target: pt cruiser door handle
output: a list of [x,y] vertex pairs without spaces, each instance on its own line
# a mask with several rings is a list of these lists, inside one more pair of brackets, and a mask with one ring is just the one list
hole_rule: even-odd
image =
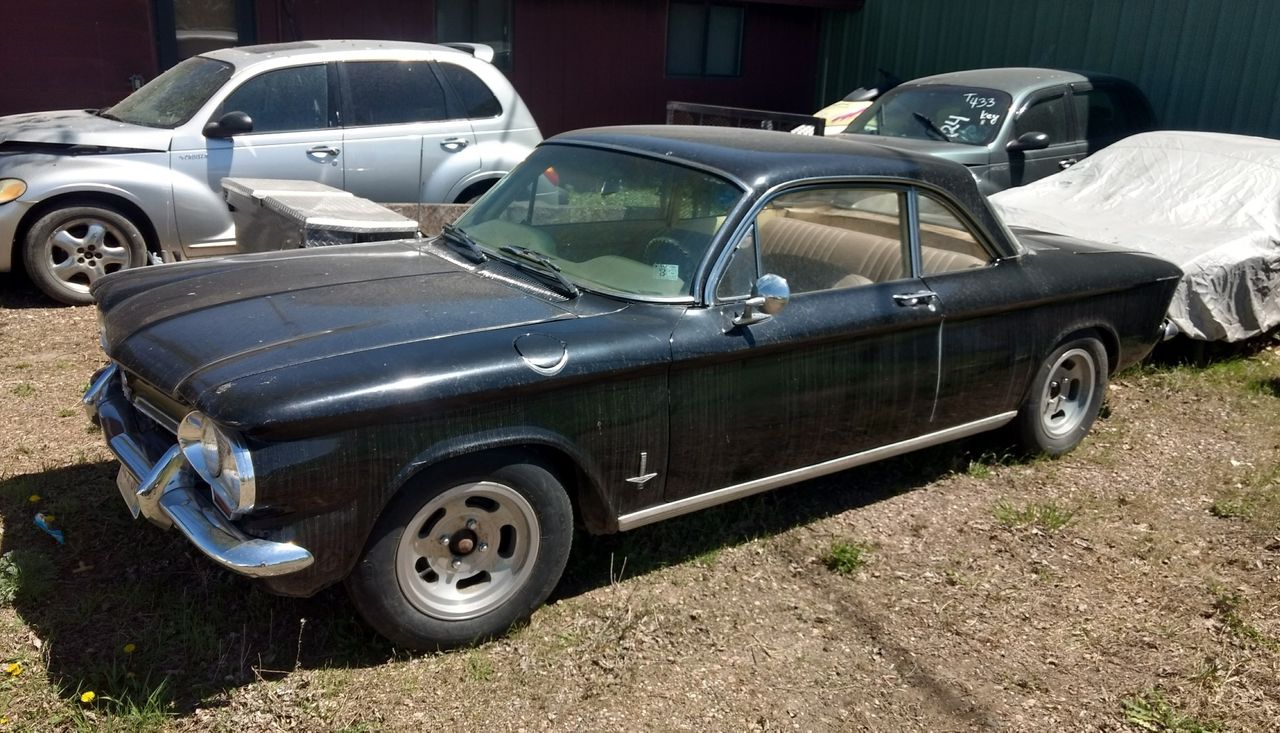
[[902,307],[915,307],[926,306],[931,310],[935,309],[938,298],[937,294],[932,291],[919,291],[915,292],[894,294],[892,297],[896,304]]
[[1066,158],[1068,159],[1063,159],[1057,162],[1061,170],[1065,170],[1079,161],[1075,158]]
[[441,141],[440,146],[444,149],[450,152],[456,152],[462,150],[469,144],[468,140],[464,138],[455,137],[453,138],[448,138]]
[[308,156],[323,157],[335,157],[339,155],[340,151],[338,148],[324,145],[320,145],[309,148],[307,151]]

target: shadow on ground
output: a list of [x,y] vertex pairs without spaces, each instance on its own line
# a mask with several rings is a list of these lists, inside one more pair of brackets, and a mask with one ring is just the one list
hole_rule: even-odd
[[0,273],[0,307],[7,309],[38,308],[47,308],[60,305],[38,290],[25,273],[20,270],[16,270],[6,273]]
[[[0,600],[11,603],[47,654],[49,678],[68,700],[87,689],[128,704],[144,705],[149,699],[179,715],[219,704],[221,693],[264,677],[280,676],[299,668],[375,666],[401,654],[362,624],[340,587],[307,599],[279,598],[263,592],[248,580],[215,567],[174,532],[165,532],[129,515],[114,486],[116,463],[99,461],[0,480],[0,510],[5,530],[0,540]],[[618,580],[625,559],[625,576],[631,578],[724,548],[879,501],[920,486],[949,471],[969,453],[954,444],[905,460],[891,461],[795,486],[613,537],[578,536],[568,569],[552,600],[573,597]],[[49,515],[66,537],[61,545],[33,523],[36,511]]]

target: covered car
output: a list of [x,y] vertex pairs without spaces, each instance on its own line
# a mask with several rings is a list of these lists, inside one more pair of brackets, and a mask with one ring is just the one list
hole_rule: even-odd
[[1016,231],[1033,231],[1088,240],[1121,249],[1151,253],[1176,263],[1184,272],[1169,309],[1169,319],[1185,334],[1195,339],[1237,341],[1255,336],[1280,325],[1280,175],[1280,140],[1215,133],[1169,131],[1138,134],[1115,144],[1067,170],[1033,184],[995,194],[989,199],[998,213]]

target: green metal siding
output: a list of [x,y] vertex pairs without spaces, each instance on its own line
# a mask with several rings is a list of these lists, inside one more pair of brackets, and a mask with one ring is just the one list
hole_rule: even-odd
[[861,11],[827,13],[823,36],[824,67],[820,83],[821,104],[835,101],[854,88],[874,82],[878,66],[906,79],[961,69],[1006,66],[1040,66],[1109,72],[1135,81],[1150,98],[1162,127],[1221,131],[1280,137],[1280,4],[1274,0],[1070,0],[868,0]]

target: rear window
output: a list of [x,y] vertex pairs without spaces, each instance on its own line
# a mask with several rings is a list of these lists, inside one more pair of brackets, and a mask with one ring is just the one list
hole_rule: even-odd
[[502,113],[501,105],[490,89],[479,77],[469,70],[457,64],[441,62],[438,67],[449,84],[458,96],[463,108],[463,114],[469,118],[478,118],[495,117]]

